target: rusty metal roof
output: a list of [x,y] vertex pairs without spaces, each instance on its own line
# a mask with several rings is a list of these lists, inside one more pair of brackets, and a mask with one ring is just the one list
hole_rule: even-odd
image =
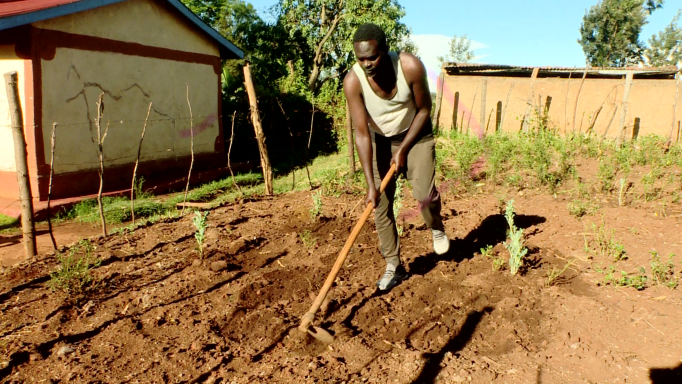
[[501,73],[507,72],[511,73],[526,72],[530,72],[538,67],[540,73],[545,72],[561,72],[565,73],[574,72],[587,72],[592,74],[615,75],[623,75],[627,72],[632,72],[640,74],[673,75],[681,70],[674,66],[652,67],[640,67],[636,66],[615,68],[617,67],[588,67],[584,68],[576,67],[558,67],[548,66],[544,67],[520,66],[493,64],[473,63],[467,63],[445,62],[441,67],[449,74],[462,73],[481,72],[485,71]]

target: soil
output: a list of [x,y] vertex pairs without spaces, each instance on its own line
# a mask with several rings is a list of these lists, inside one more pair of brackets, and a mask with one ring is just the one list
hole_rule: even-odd
[[[199,258],[191,216],[158,222],[130,233],[91,239],[102,265],[92,270],[96,283],[82,295],[49,290],[50,274],[56,268],[55,256],[47,254],[4,271],[0,281],[0,381],[8,383],[33,382],[114,383],[327,383],[648,383],[682,382],[682,293],[654,283],[642,292],[630,287],[598,286],[605,278],[595,267],[613,265],[630,273],[643,265],[650,272],[651,250],[665,257],[674,252],[678,278],[682,259],[681,206],[669,203],[663,216],[657,203],[620,207],[611,200],[595,199],[601,207],[599,215],[576,218],[567,212],[568,196],[531,190],[501,192],[482,185],[474,193],[460,194],[442,185],[445,228],[452,239],[450,253],[439,257],[432,252],[430,233],[414,210],[415,204],[405,199],[402,253],[410,278],[386,294],[377,293],[376,283],[384,268],[372,222],[368,223],[360,235],[315,322],[335,335],[335,341],[328,346],[297,330],[302,315],[307,311],[362,211],[359,196],[323,197],[323,216],[312,221],[310,191],[241,202],[213,210],[209,213],[203,262]],[[506,259],[508,254],[503,244],[507,227],[499,202],[515,198],[516,225],[523,228],[529,252],[524,270],[512,277],[508,269],[493,271],[491,259],[480,254],[480,249],[492,244],[493,254]],[[626,249],[628,259],[617,263],[584,250],[594,234],[589,223],[603,223]],[[572,259],[572,264],[551,286],[546,285],[548,270],[561,269]]]

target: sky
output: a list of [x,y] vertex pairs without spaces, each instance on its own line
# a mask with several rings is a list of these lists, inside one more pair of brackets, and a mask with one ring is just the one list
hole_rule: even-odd
[[[448,42],[453,35],[467,34],[472,41],[475,57],[474,62],[482,63],[533,66],[585,67],[585,57],[581,47],[577,41],[580,37],[579,30],[585,12],[599,0],[527,0],[523,1],[495,0],[462,1],[456,0],[397,0],[405,8],[406,14],[402,21],[412,30],[412,38],[419,46],[419,55],[427,68],[431,80],[440,72],[440,66],[436,56],[447,54]],[[648,19],[649,23],[644,27],[639,39],[645,42],[654,34],[664,29],[682,6],[682,0],[666,0],[662,9],[656,10]],[[277,0],[245,0],[261,11],[277,3]]]

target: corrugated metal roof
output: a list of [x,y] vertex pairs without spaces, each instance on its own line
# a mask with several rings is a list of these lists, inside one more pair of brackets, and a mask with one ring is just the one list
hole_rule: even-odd
[[[84,11],[128,0],[0,0],[0,31],[40,21]],[[222,59],[244,58],[244,52],[205,23],[178,0],[156,0],[167,3],[205,33],[218,44]]]
[[590,67],[586,68],[574,67],[554,67],[550,66],[544,67],[502,65],[494,64],[472,63],[466,63],[446,62],[442,64],[442,68],[449,72],[455,72],[462,71],[466,72],[489,71],[499,71],[503,72],[506,70],[511,72],[526,71],[531,71],[536,68],[541,72],[585,72],[599,74],[611,74],[616,75],[631,71],[636,73],[669,74],[674,74],[680,71],[676,66],[650,67],[624,67],[620,68],[610,67]]

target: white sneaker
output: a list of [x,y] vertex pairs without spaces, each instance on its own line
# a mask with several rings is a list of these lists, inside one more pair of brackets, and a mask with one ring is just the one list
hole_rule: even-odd
[[432,229],[433,241],[433,245],[435,253],[439,255],[442,255],[448,252],[450,245],[450,241],[444,231],[440,230]]

